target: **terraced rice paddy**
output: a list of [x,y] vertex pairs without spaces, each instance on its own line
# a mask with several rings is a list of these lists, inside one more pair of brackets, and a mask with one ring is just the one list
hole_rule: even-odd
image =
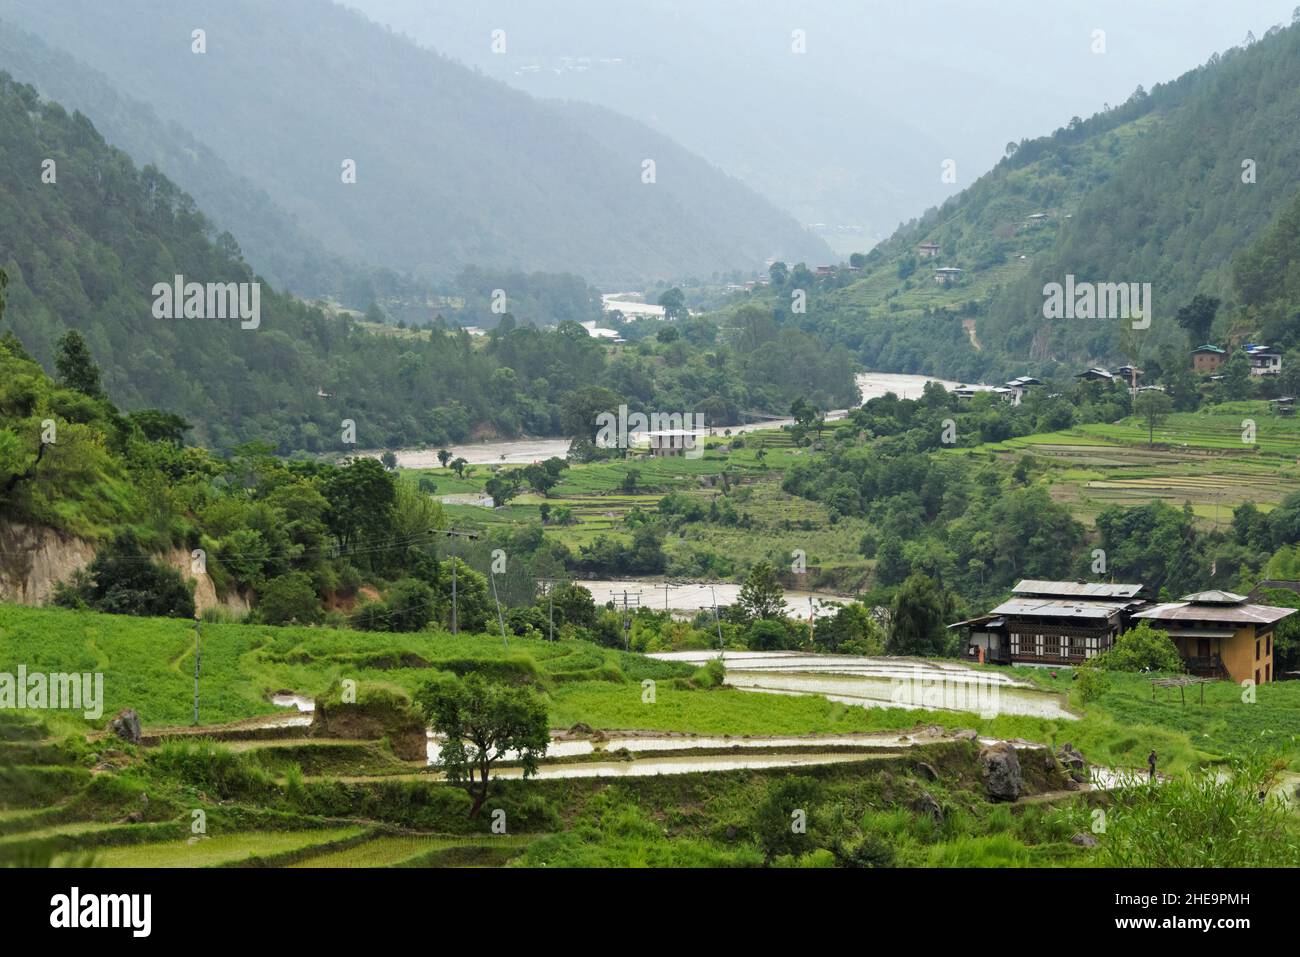
[[507,857],[521,853],[534,838],[530,835],[497,835],[488,837],[409,835],[385,835],[376,837],[359,844],[314,855],[287,865],[292,868],[375,868],[432,863],[443,857],[453,856],[450,852],[469,852],[454,855],[472,860],[476,857],[483,858],[482,863],[497,863],[501,852]]
[[[321,830],[257,831],[238,832],[199,838],[192,843],[191,839],[103,848],[93,852],[93,865],[103,867],[203,867],[235,863],[255,856],[263,858],[354,837],[364,830],[359,827]],[[60,855],[54,859],[55,866],[85,863],[85,851]]]

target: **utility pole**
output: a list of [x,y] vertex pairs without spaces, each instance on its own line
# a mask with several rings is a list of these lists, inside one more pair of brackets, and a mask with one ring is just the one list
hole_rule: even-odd
[[193,710],[193,726],[199,726],[199,688],[200,666],[200,612],[196,609],[194,622],[195,634],[195,648]]
[[631,615],[629,609],[630,603],[640,607],[641,599],[640,593],[630,597],[626,589],[623,593],[623,622],[624,630],[625,650],[630,650],[630,637]]
[[[453,636],[458,634],[458,607],[457,584],[457,555],[450,556],[452,568],[452,610],[451,623]],[[460,537],[476,539],[480,536],[474,532],[464,532],[453,529],[439,530],[439,532],[449,537]]]
[[724,659],[724,644],[720,626],[720,621],[717,608],[716,597],[716,592],[713,586],[710,587],[713,610],[719,643],[719,660]]
[[543,592],[548,598],[548,624],[549,640],[554,641],[554,618],[553,593],[554,589],[557,585],[561,584],[561,580],[553,579],[538,579],[537,581]]
[[500,628],[504,646],[508,647],[508,640],[506,634],[502,612],[495,581],[495,572],[489,569],[489,574],[491,582],[494,601],[497,609]]

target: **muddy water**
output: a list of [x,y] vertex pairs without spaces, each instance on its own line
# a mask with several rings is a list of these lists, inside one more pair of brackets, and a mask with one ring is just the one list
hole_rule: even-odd
[[[972,669],[955,662],[933,662],[916,659],[877,658],[773,652],[728,652],[724,657],[727,684],[756,693],[803,695],[812,694],[854,706],[973,712],[987,718],[1008,714],[1067,719],[1076,718],[1065,709],[1061,695],[1039,691],[1002,673]],[[651,655],[663,659],[699,663],[718,656],[712,652],[687,652]]]
[[[736,603],[741,585],[729,582],[665,582],[652,579],[624,579],[620,580],[580,580],[579,584],[590,591],[598,607],[609,601],[621,602],[625,590],[630,596],[639,596],[640,605],[658,610],[669,610],[682,615],[693,614],[705,608],[712,609],[715,595],[718,607]],[[831,602],[848,603],[853,598],[830,593],[789,590],[785,592],[786,616],[806,621],[813,614],[820,616],[830,613],[827,607]]]
[[[680,774],[717,771],[822,765],[873,759],[873,754],[842,754],[810,753],[806,754],[763,755],[703,755],[656,757],[627,761],[593,762],[541,766],[535,776],[541,778],[634,777],[664,774]],[[504,768],[493,772],[493,777],[522,778],[522,768]]]

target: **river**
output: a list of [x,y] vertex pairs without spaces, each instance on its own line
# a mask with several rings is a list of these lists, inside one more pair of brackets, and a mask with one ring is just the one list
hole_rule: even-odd
[[[456,445],[446,447],[452,456],[465,459],[468,464],[529,464],[553,457],[567,456],[569,440],[561,438],[523,438]],[[856,379],[862,402],[892,392],[902,398],[919,399],[926,383],[935,380],[950,390],[962,384],[929,376],[889,373],[870,372],[857,374]],[[399,468],[438,468],[437,448],[401,449],[395,452]],[[715,429],[714,434],[721,434],[727,429],[734,434],[777,428],[794,423],[790,418],[780,418],[761,422]],[[844,417],[848,409],[828,412],[828,421]],[[360,453],[378,458],[379,451]]]

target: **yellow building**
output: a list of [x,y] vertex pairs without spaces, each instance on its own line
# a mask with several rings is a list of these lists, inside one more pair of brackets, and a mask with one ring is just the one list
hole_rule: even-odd
[[1146,619],[1153,627],[1169,632],[1190,673],[1210,677],[1229,678],[1238,683],[1250,680],[1257,684],[1271,683],[1275,678],[1273,660],[1273,633],[1275,624],[1293,613],[1296,609],[1248,603],[1247,597],[1223,591],[1208,591],[1189,595],[1179,602],[1160,604],[1133,614],[1133,619]]

